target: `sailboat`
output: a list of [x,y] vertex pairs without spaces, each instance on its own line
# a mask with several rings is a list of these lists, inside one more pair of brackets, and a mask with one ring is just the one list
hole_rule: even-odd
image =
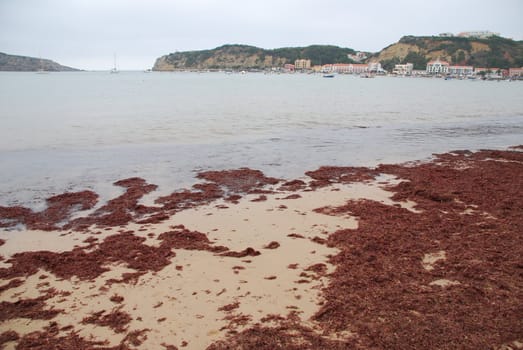
[[47,74],[50,73],[46,70],[44,68],[43,62],[41,57],[39,57],[39,67],[36,72],[38,74]]
[[119,73],[119,72],[116,65],[116,54],[114,54],[114,66],[110,71],[111,74]]

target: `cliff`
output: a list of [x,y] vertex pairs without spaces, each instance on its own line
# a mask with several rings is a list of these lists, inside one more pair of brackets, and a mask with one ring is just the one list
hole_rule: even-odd
[[61,65],[55,62],[48,59],[43,59],[31,57],[11,55],[0,52],[0,71],[38,71],[40,70],[57,72],[62,71],[78,71],[78,69],[73,68]]
[[351,62],[346,55],[355,53],[353,49],[324,45],[316,45],[305,47],[287,48],[283,48],[268,50],[252,46],[242,45],[226,45],[210,50],[179,52],[168,54],[157,59],[152,70],[159,71],[170,71],[180,69],[261,69],[282,66],[287,63],[294,63],[295,60],[301,58],[310,59],[312,64],[323,64],[335,62]]
[[461,65],[469,65],[477,67],[495,67],[502,68],[519,67],[523,66],[523,41],[516,41],[509,39],[495,36],[485,39],[457,37],[446,37],[424,36],[420,37],[410,36],[404,36],[400,41],[385,48],[371,57],[371,60],[380,61],[385,69],[391,69],[396,63],[414,63],[414,69],[425,69],[427,61],[439,59],[447,61],[452,64]]

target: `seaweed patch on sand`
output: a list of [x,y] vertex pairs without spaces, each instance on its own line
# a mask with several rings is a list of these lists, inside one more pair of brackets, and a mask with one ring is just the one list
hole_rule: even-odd
[[[327,331],[342,331],[348,328],[357,334],[358,344],[365,348],[392,348],[411,349],[418,348],[461,349],[499,348],[514,341],[522,342],[523,336],[522,298],[523,294],[523,173],[523,152],[482,151],[478,152],[455,152],[436,156],[432,162],[412,166],[382,165],[376,170],[397,176],[403,181],[389,188],[395,200],[410,200],[416,203],[416,212],[368,200],[352,201],[328,211],[329,215],[348,214],[358,217],[359,227],[354,230],[340,230],[329,236],[329,245],[341,249],[341,253],[329,260],[338,267],[331,277],[331,284],[324,290],[327,301],[313,318]],[[429,270],[422,263],[425,255],[444,251]]]
[[379,166],[375,168],[323,167],[307,173],[308,177],[287,181],[267,177],[258,170],[246,169],[201,172],[197,177],[204,182],[156,199],[152,207],[140,203],[144,195],[152,193],[157,187],[138,177],[114,182],[126,190],[121,196],[98,205],[98,195],[89,191],[54,196],[47,200],[48,208],[38,213],[23,207],[0,207],[0,281],[0,302],[4,311],[0,320],[0,344],[7,349],[51,348],[74,349],[232,349],[409,349],[428,348],[451,349],[516,349],[523,345],[523,262],[523,153],[516,148],[508,151],[458,151],[435,156],[431,162]]

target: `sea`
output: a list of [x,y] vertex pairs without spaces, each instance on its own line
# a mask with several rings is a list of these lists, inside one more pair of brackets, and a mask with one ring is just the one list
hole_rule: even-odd
[[118,180],[138,176],[159,186],[158,194],[189,187],[196,182],[196,174],[201,171],[247,167],[261,170],[267,175],[287,179],[303,178],[305,172],[324,165],[341,166],[375,166],[381,163],[395,163],[429,159],[433,154],[455,150],[500,149],[523,144],[523,82],[379,77],[367,79],[349,75],[340,75],[329,79],[313,74],[283,74],[204,72],[134,72],[111,74],[107,72],[72,72],[42,74],[13,72],[0,72],[0,206],[22,205],[37,209],[45,207],[45,198],[69,191],[92,189],[108,200],[123,191],[111,184]]

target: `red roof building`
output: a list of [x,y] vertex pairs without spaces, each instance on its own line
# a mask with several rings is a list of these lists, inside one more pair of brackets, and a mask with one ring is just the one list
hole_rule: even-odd
[[519,77],[523,76],[523,67],[519,67],[521,68],[510,68],[508,73],[510,77],[512,77],[519,76]]

